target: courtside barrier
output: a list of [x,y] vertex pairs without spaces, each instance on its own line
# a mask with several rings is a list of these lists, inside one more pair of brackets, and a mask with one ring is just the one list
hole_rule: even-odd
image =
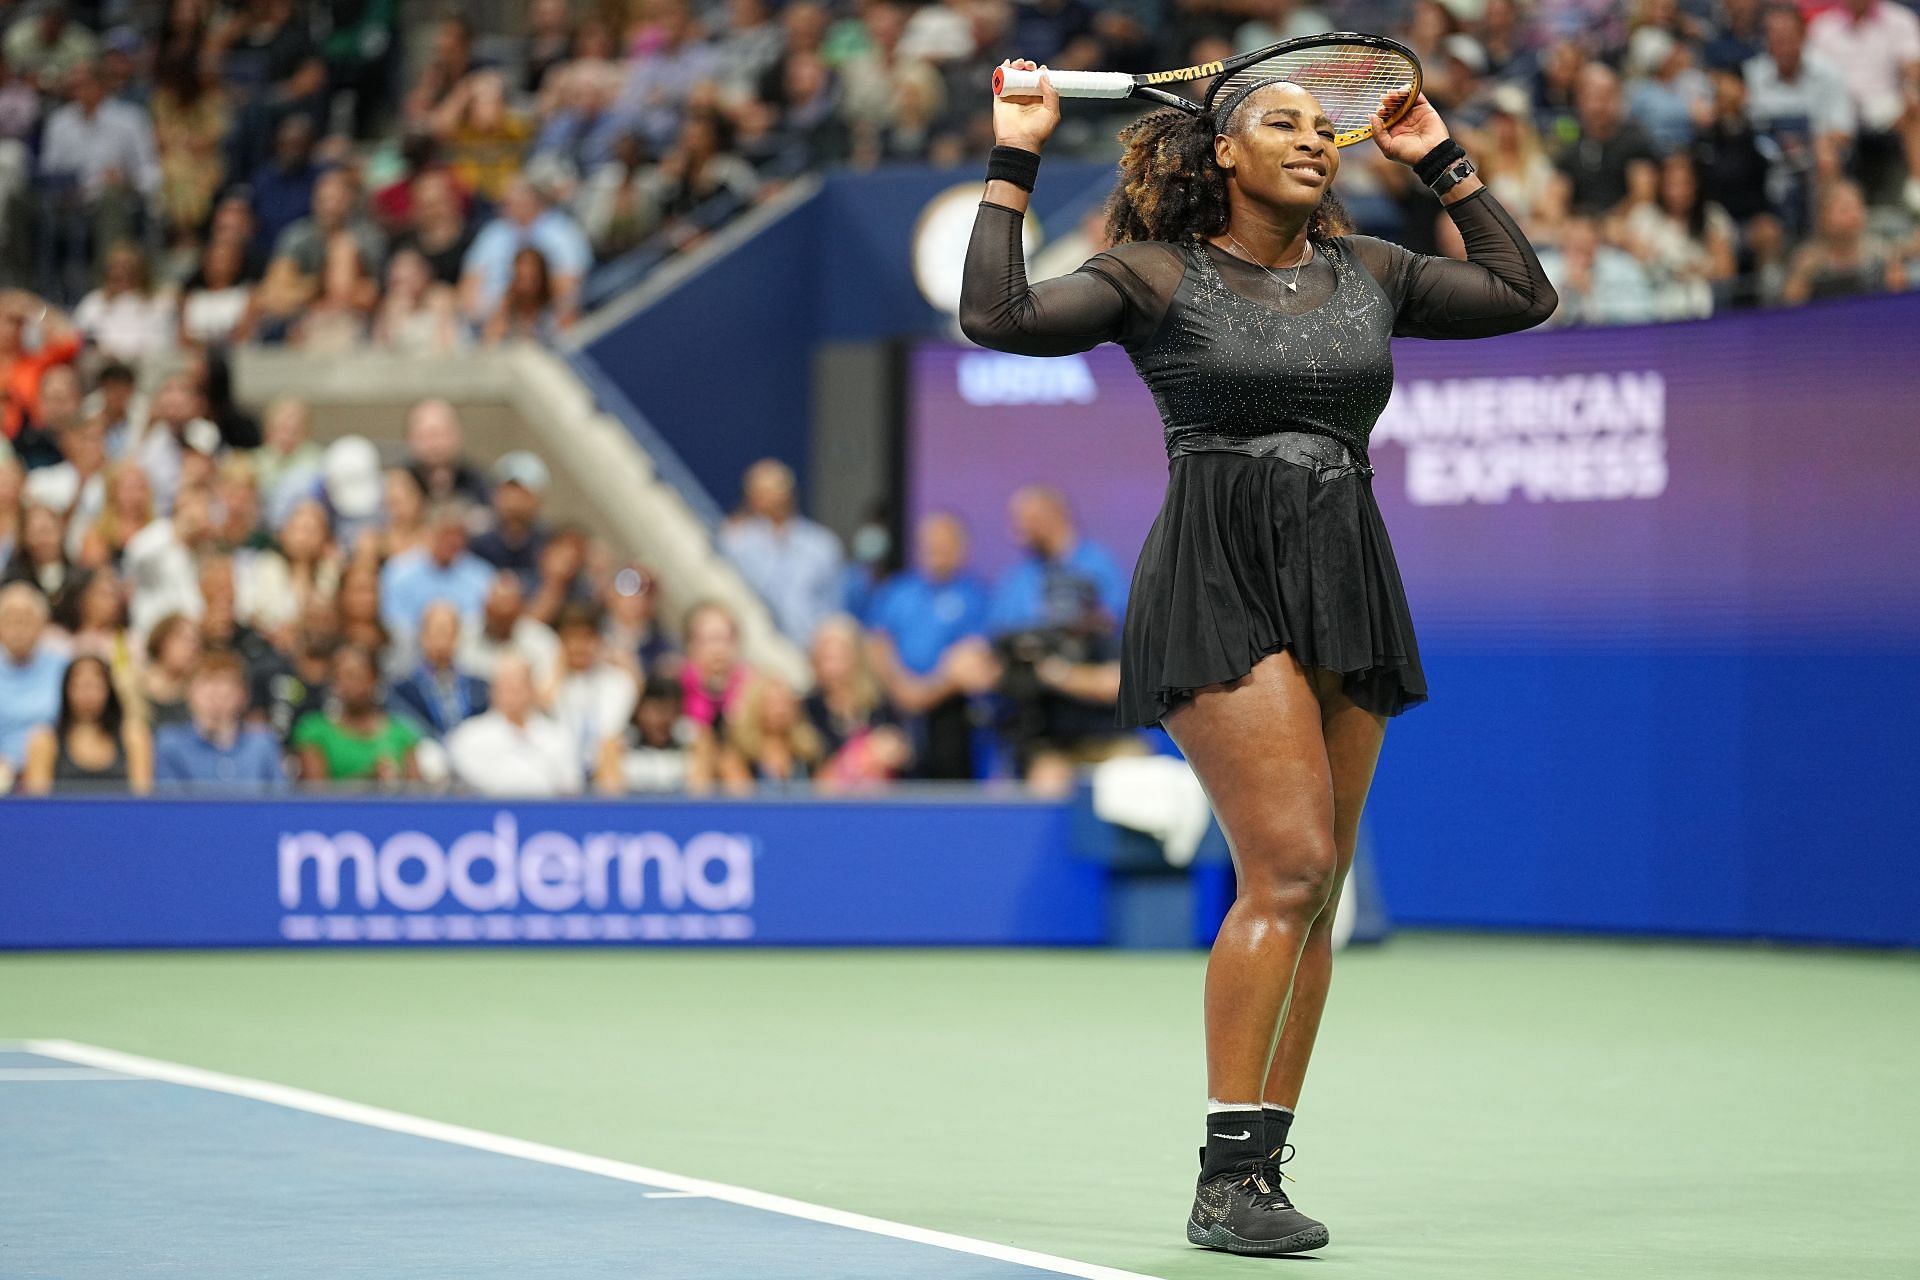
[[[940,791],[855,799],[773,798],[747,801],[517,802],[423,798],[242,800],[0,799],[0,948],[448,945],[1205,945],[1232,896],[1231,873],[1215,838],[1184,874],[1163,869],[1126,833],[1091,839],[1069,803]],[[1444,719],[1420,713],[1389,744],[1365,828],[1379,877],[1361,904],[1384,902],[1397,925],[1772,939],[1825,943],[1920,946],[1920,873],[1907,848],[1862,837],[1846,856],[1817,862],[1710,809],[1690,819],[1702,835],[1689,857],[1669,858],[1647,815],[1571,803],[1555,757],[1527,763],[1540,794],[1484,777],[1464,797],[1445,794],[1453,773],[1425,776],[1451,753]],[[1493,673],[1455,665],[1448,678],[1487,689],[1513,677],[1511,658]],[[1604,850],[1567,856],[1553,840],[1574,846],[1588,823],[1613,833]],[[1517,769],[1514,759],[1488,756],[1455,765],[1484,772]],[[1362,917],[1360,933],[1378,937],[1385,920]],[[1623,735],[1629,703],[1606,722]],[[1478,740],[1488,727],[1470,723],[1459,737]]]
[[500,944],[1093,944],[1105,941],[1105,871],[1066,854],[1066,808],[1027,801],[910,798],[877,803],[802,800],[533,803],[419,799],[258,801],[63,799],[0,801],[0,947],[37,947]]

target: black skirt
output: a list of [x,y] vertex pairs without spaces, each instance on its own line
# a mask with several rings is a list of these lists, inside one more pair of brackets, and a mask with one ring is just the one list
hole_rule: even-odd
[[1410,613],[1383,520],[1371,489],[1371,469],[1354,462],[1340,441],[1309,433],[1283,432],[1225,450],[1183,453],[1170,460],[1167,495],[1135,566],[1123,635],[1119,720],[1128,727],[1154,724],[1194,690],[1244,676],[1262,658],[1286,648],[1303,666],[1343,672],[1345,691],[1359,707],[1391,717],[1428,698]]

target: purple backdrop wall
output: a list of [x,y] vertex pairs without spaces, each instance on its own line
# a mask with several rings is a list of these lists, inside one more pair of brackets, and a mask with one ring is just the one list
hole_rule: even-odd
[[[1906,295],[1659,327],[1532,334],[1470,343],[1397,342],[1395,398],[1373,436],[1374,482],[1412,603],[1435,700],[1393,724],[1369,808],[1390,906],[1401,918],[1424,922],[1731,933],[1920,942],[1920,850],[1905,801],[1920,728],[1920,414],[1914,409],[1920,297]],[[1022,482],[1050,481],[1069,493],[1088,532],[1130,563],[1159,505],[1166,468],[1154,406],[1117,347],[1054,360],[1024,360],[957,346],[928,346],[914,353],[909,440],[909,510],[956,509],[973,525],[978,566],[995,572],[1013,557],[1004,514],[1007,493]]]
[[[1889,571],[1920,556],[1920,415],[1914,408],[1920,296],[1646,328],[1576,331],[1465,343],[1396,343],[1396,395],[1373,436],[1374,482],[1424,638],[1645,645],[1882,643],[1920,637],[1920,573]],[[1080,356],[1036,360],[954,346],[924,346],[914,354],[909,442],[910,509],[953,508],[971,523],[979,566],[995,573],[1014,557],[1004,515],[1007,494],[1020,483],[1045,480],[1068,491],[1088,532],[1130,563],[1155,515],[1165,483],[1165,461],[1155,407],[1120,348],[1105,346]]]

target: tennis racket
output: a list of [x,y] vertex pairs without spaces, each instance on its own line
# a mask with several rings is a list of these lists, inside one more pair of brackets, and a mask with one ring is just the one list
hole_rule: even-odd
[[[1266,79],[1284,79],[1309,91],[1320,103],[1335,127],[1337,146],[1346,147],[1372,136],[1372,119],[1383,96],[1402,95],[1388,113],[1386,124],[1396,124],[1419,98],[1423,73],[1414,51],[1389,38],[1353,32],[1335,32],[1288,40],[1230,58],[1172,70],[1148,73],[1027,70],[999,67],[992,73],[995,96],[1038,94],[1041,74],[1046,74],[1060,97],[1146,100],[1197,114],[1209,110],[1247,84]],[[1156,87],[1211,78],[1213,82],[1201,103]]]

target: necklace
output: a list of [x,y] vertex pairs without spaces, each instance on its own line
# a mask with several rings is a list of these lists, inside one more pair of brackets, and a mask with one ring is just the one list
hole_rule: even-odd
[[1283,284],[1289,292],[1297,292],[1297,284],[1300,271],[1313,258],[1313,247],[1311,241],[1307,242],[1307,251],[1300,261],[1291,268],[1294,277],[1290,280],[1282,280],[1273,269],[1260,262],[1229,231],[1228,234],[1229,241],[1238,248],[1245,259],[1265,272],[1279,283]]

